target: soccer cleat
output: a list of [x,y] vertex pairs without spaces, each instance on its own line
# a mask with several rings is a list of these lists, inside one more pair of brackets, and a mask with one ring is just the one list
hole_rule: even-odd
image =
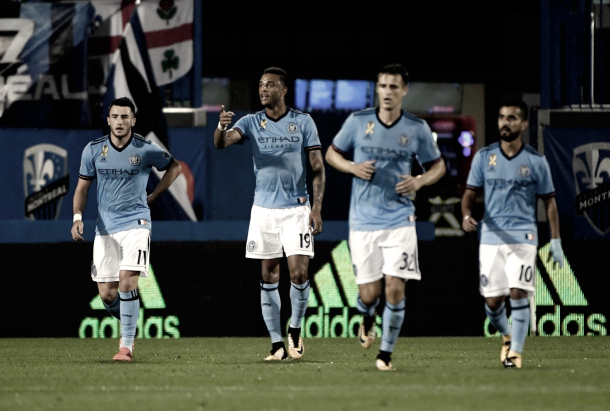
[[302,357],[304,353],[303,337],[299,336],[298,337],[298,345],[295,346],[294,341],[293,335],[289,332],[288,336],[288,340],[289,344],[288,351],[289,354],[292,359],[298,359]]
[[375,339],[376,335],[374,324],[371,324],[370,328],[367,331],[365,327],[364,318],[360,325],[358,334],[360,343],[363,348],[367,349],[371,347]]
[[270,350],[270,355],[268,356],[263,360],[268,361],[280,361],[286,359],[288,356],[283,342],[279,343],[274,343],[271,352]]
[[518,369],[522,368],[522,355],[512,350],[508,352],[507,357],[503,362],[504,367],[507,368],[518,368]]
[[390,353],[382,352],[380,351],[376,359],[376,366],[378,370],[383,371],[393,371],[397,370],[393,366],[391,362],[391,358]]
[[118,353],[114,355],[113,360],[114,361],[132,361],[132,353],[129,349],[125,347],[121,347]]
[[502,345],[500,359],[503,364],[506,359],[510,350],[511,338],[511,336],[510,335],[506,336],[502,335],[502,341],[503,341]]

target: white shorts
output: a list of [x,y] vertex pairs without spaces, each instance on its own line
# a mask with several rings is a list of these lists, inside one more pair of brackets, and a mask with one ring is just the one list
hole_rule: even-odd
[[522,244],[513,244],[495,245],[481,244],[479,250],[480,274],[480,293],[486,298],[510,295],[510,288],[522,289],[527,292],[529,296],[535,295],[536,266],[537,247],[532,244],[520,243]]
[[123,270],[136,271],[140,271],[140,277],[147,277],[150,254],[150,230],[146,229],[133,229],[106,235],[96,235],[94,242],[93,260],[91,274],[92,280],[98,282],[112,282],[119,281],[119,271]]
[[421,273],[419,269],[416,231],[414,226],[405,226],[400,228],[371,231],[350,231],[349,238],[350,250],[357,284],[365,284],[380,280],[384,274],[406,279],[421,280]]
[[246,248],[246,257],[254,259],[268,259],[281,258],[284,250],[287,257],[293,255],[304,255],[314,258],[314,242],[309,223],[310,206],[303,206],[281,209],[275,209],[265,208],[254,205],[252,209]]

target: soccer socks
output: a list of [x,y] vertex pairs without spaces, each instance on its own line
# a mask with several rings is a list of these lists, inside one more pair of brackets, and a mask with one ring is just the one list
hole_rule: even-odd
[[392,353],[404,320],[405,314],[405,308],[406,304],[404,299],[394,306],[387,301],[382,317],[383,321],[383,333],[380,351],[390,353]]
[[295,328],[300,328],[304,316],[308,305],[308,301],[310,292],[310,284],[308,279],[304,284],[298,285],[291,282],[290,295],[291,300],[292,312],[290,324],[290,327]]
[[364,325],[367,330],[372,326],[375,321],[375,311],[376,307],[379,303],[379,297],[371,306],[367,306],[361,299],[359,294],[358,296],[357,301],[357,310],[363,314]]
[[530,311],[528,298],[518,299],[519,300],[510,299],[512,311],[511,310],[512,324],[512,334],[510,350],[518,353],[522,353],[524,344],[528,330],[530,318]]
[[119,295],[117,294],[116,298],[112,303],[108,304],[102,300],[104,306],[107,311],[114,317],[120,321],[120,302]]
[[503,302],[500,308],[494,311],[485,303],[485,311],[491,323],[503,336],[507,336],[511,334],[511,330],[507,318],[505,303]]
[[137,289],[124,293],[119,290],[121,321],[120,319],[122,336],[121,343],[121,347],[126,347],[131,351],[134,340],[136,335],[139,312],[140,307],[139,294]]
[[273,284],[265,283],[261,281],[260,283],[261,291],[261,305],[263,317],[271,338],[272,343],[282,341],[282,332],[280,322],[280,313],[281,303],[279,293],[278,291],[279,283]]

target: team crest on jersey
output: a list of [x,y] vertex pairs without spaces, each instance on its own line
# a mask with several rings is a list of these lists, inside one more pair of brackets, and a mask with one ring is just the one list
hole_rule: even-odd
[[257,245],[255,241],[251,241],[247,244],[247,248],[248,252],[254,252],[252,251],[256,250]]
[[286,128],[288,132],[293,134],[297,132],[298,130],[298,125],[295,123],[292,123],[288,124],[287,128]]
[[141,158],[139,155],[135,154],[134,154],[129,157],[129,162],[132,166],[136,166],[140,164],[141,160]]
[[267,119],[261,119],[260,123],[260,127],[264,130],[266,130],[266,125],[268,121]]
[[610,186],[610,143],[604,142],[596,142],[577,147],[573,151],[573,162],[572,166],[576,187],[575,205],[577,214],[584,216],[593,229],[602,236],[610,233],[610,219],[606,217],[610,211],[610,202],[605,194]]
[[375,124],[372,120],[367,123],[367,127],[365,133],[365,138],[373,138],[371,137],[374,133],[374,131],[373,130],[375,126]]
[[488,285],[489,281],[486,275],[482,274],[480,277],[480,282],[482,287],[486,287]]
[[530,168],[526,165],[521,165],[518,171],[520,176],[523,177],[527,177],[529,176],[531,172]]
[[96,267],[93,263],[93,262],[92,260],[91,269],[91,273],[92,277],[96,277],[97,276],[97,272]]
[[404,147],[404,146],[408,146],[410,142],[410,137],[407,135],[403,135],[399,137],[398,141],[400,145]]

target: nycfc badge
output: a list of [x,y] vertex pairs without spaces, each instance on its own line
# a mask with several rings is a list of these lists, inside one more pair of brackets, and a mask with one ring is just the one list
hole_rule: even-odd
[[519,168],[519,175],[522,177],[528,177],[530,174],[530,168],[526,165],[521,165]]
[[410,137],[407,135],[404,135],[400,136],[398,141],[400,145],[404,147],[405,146],[409,145],[410,141]]
[[97,276],[97,272],[96,267],[93,263],[93,260],[92,262],[91,269],[91,273],[92,277],[96,277]]
[[480,282],[482,287],[486,287],[488,285],[488,281],[489,281],[486,275],[482,274],[480,277]]
[[248,252],[253,252],[256,248],[257,246],[255,241],[251,241],[247,244],[247,248]]
[[287,127],[287,130],[288,132],[293,134],[297,132],[298,130],[298,125],[294,123],[290,123]]
[[140,164],[141,160],[141,158],[139,155],[135,154],[134,154],[129,157],[129,162],[132,166],[136,166]]

